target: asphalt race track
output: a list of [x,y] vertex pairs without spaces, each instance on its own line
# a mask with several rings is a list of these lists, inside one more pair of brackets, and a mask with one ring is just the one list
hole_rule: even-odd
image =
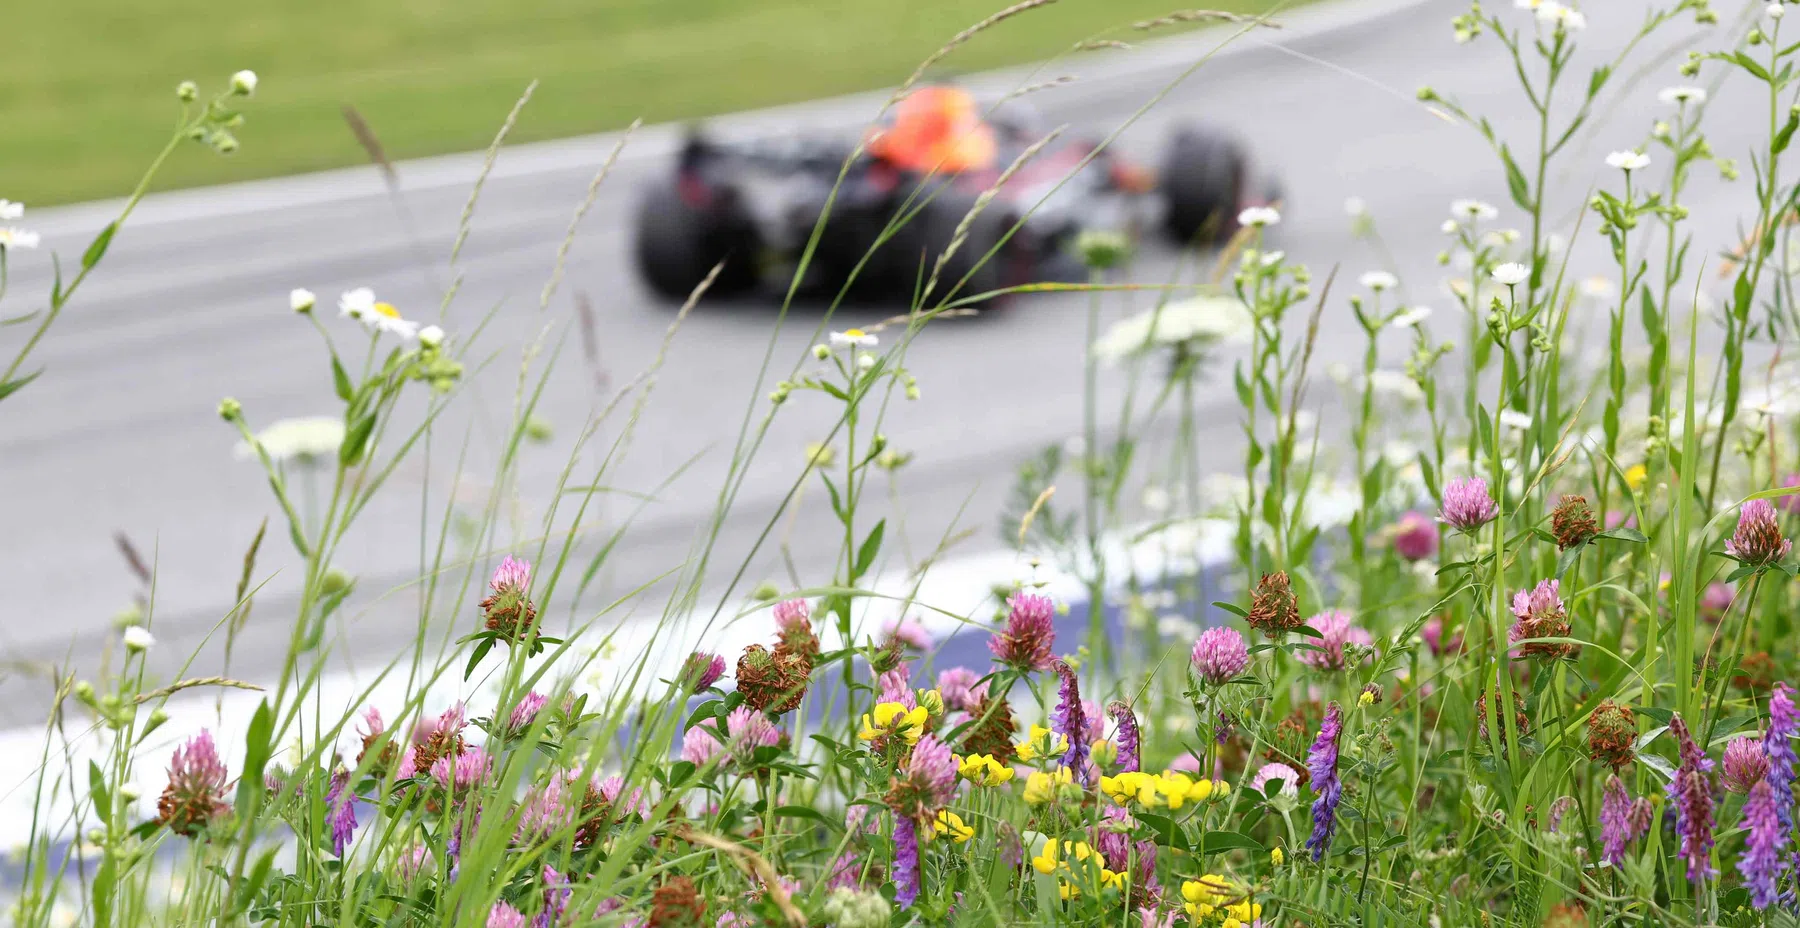
[[[649,127],[634,138],[575,237],[563,286],[544,311],[538,301],[575,208],[616,135],[505,150],[485,188],[458,266],[446,263],[479,155],[401,165],[404,215],[368,169],[153,198],[117,238],[105,263],[35,357],[47,373],[0,407],[0,572],[7,594],[0,634],[0,729],[41,724],[51,685],[30,667],[67,660],[91,669],[116,636],[111,621],[137,589],[111,538],[123,530],[156,562],[154,671],[171,678],[229,610],[245,547],[263,517],[279,518],[259,468],[234,456],[235,436],[214,414],[221,397],[236,396],[254,425],[338,410],[317,332],[286,309],[289,288],[310,287],[342,345],[353,333],[331,308],[340,290],[366,285],[414,318],[434,318],[446,281],[463,280],[443,326],[456,337],[498,308],[477,353],[490,361],[435,434],[431,468],[403,467],[343,550],[339,565],[359,577],[359,593],[333,630],[333,666],[386,665],[414,635],[421,488],[437,508],[450,492],[478,509],[511,411],[522,349],[541,337],[565,342],[542,407],[557,434],[526,452],[502,542],[521,545],[536,535],[551,492],[587,416],[652,361],[675,312],[646,294],[628,267],[628,221],[639,181],[664,167],[674,131]],[[1284,183],[1289,202],[1276,242],[1322,279],[1336,261],[1343,269],[1324,323],[1323,362],[1356,358],[1363,346],[1343,299],[1361,272],[1383,267],[1380,251],[1352,239],[1344,199],[1367,201],[1412,301],[1437,305],[1441,337],[1462,335],[1434,260],[1451,199],[1476,196],[1502,206],[1502,225],[1520,222],[1493,157],[1476,134],[1415,101],[1423,83],[1453,94],[1516,139],[1535,130],[1502,48],[1490,39],[1460,48],[1450,38],[1454,1],[1319,6],[1290,16],[1287,30],[1258,30],[1194,73],[1119,138],[1124,149],[1154,159],[1172,122],[1200,119],[1238,131]],[[950,530],[976,529],[959,551],[996,547],[995,516],[1022,456],[1079,433],[1084,300],[1041,297],[986,318],[933,325],[907,353],[924,398],[893,408],[884,427],[893,446],[917,455],[879,512],[901,516],[915,558]],[[779,316],[771,303],[703,305],[680,331],[609,486],[646,493],[686,466],[639,517],[582,606],[583,616],[683,562],[712,510],[746,406],[803,356],[821,320],[818,310],[797,308],[775,338],[773,375],[756,381]],[[974,82],[989,94],[1066,74],[1077,80],[1031,98],[1051,123],[1106,134],[1230,33],[1215,31],[1125,53],[1108,53]],[[1643,48],[1612,86],[1595,122],[1552,175],[1565,205],[1566,234],[1590,187],[1618,182],[1602,156],[1645,139],[1661,87],[1682,82],[1668,49],[1696,28],[1682,23]],[[718,593],[790,490],[807,442],[823,438],[836,410],[803,394],[777,416],[720,541],[705,587]],[[293,552],[273,522],[258,574],[269,578],[230,666],[231,675],[262,681],[277,669],[288,635],[283,605],[296,589]],[[7,315],[48,292],[51,247],[70,264],[110,214],[97,205],[27,214],[46,246],[15,261]],[[730,133],[856,132],[885,99],[878,94],[725,119]],[[815,484],[793,522],[779,525],[805,583],[824,583],[837,538]],[[1726,242],[1749,210],[1748,180],[1728,187],[1703,170],[1688,201],[1699,243]],[[1763,120],[1752,88],[1732,85],[1709,119],[1713,148],[1745,165]],[[1627,42],[1646,4],[1624,0],[1591,9],[1584,66]],[[1238,457],[1230,393],[1221,380],[1209,447],[1224,468]],[[1128,271],[1134,281],[1167,281],[1177,254],[1156,245]],[[578,296],[593,305],[599,366],[585,362],[573,310]],[[1609,270],[1590,221],[1576,248],[1577,276]],[[583,483],[625,422],[606,421],[576,472]],[[745,580],[786,579],[773,544],[759,551]],[[604,500],[595,527],[611,530],[636,504],[622,494]],[[830,327],[874,322],[889,310],[849,306]],[[664,600],[648,596],[607,622],[658,615]],[[220,669],[216,638],[192,667],[205,674]],[[449,480],[466,434],[469,479]],[[472,614],[447,618],[440,630],[467,631]],[[1385,356],[1397,365],[1407,345],[1396,335]]]

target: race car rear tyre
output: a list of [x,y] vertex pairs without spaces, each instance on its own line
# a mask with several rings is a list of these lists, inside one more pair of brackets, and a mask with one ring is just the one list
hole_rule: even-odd
[[1241,146],[1230,137],[1209,129],[1187,127],[1176,131],[1170,140],[1159,177],[1159,192],[1164,202],[1166,231],[1177,241],[1184,244],[1208,245],[1225,242],[1236,230],[1236,220],[1247,175],[1247,158]]
[[714,191],[710,202],[700,208],[686,201],[674,180],[652,187],[643,198],[636,220],[635,260],[641,277],[659,296],[676,301],[685,300],[721,261],[724,266],[706,294],[713,297],[738,295],[755,288],[759,282],[758,262],[761,245],[756,229],[728,189]]

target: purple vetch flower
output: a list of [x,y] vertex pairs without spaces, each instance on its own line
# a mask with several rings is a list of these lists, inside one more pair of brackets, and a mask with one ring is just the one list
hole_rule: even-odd
[[1688,878],[1697,884],[1717,874],[1710,865],[1709,855],[1714,842],[1713,800],[1711,786],[1707,775],[1713,765],[1693,739],[1685,720],[1676,714],[1670,721],[1670,730],[1679,744],[1680,763],[1675,776],[1668,788],[1668,796],[1672,807],[1677,812],[1676,827],[1680,837],[1680,854],[1688,862]]
[[949,708],[973,713],[987,695],[988,685],[980,680],[980,676],[969,668],[958,666],[941,671],[937,680],[937,688]]
[[547,697],[533,690],[523,697],[512,709],[508,719],[507,727],[508,733],[521,734],[531,727],[537,716],[547,702]]
[[1179,909],[1173,908],[1161,910],[1151,907],[1145,907],[1135,910],[1139,920],[1138,928],[1175,928]]
[[920,893],[920,850],[916,824],[910,816],[896,814],[894,827],[895,855],[894,875],[896,891],[896,901],[902,909],[910,908]]
[[1349,613],[1338,610],[1332,610],[1308,619],[1306,624],[1320,632],[1322,637],[1311,642],[1317,649],[1300,650],[1296,655],[1300,661],[1316,669],[1330,671],[1345,670],[1349,665],[1345,645],[1357,645],[1365,647],[1372,645],[1373,639],[1367,630],[1352,624],[1352,618]]
[[1084,699],[1082,703],[1083,707],[1083,716],[1085,723],[1085,740],[1089,742],[1090,746],[1104,737],[1105,731],[1105,714],[1100,704],[1093,700]]
[[472,788],[485,779],[492,770],[492,759],[486,751],[479,747],[469,747],[462,754],[442,757],[431,766],[430,774],[440,787],[451,792],[461,792]]
[[726,732],[733,757],[740,762],[749,762],[757,748],[775,746],[780,743],[781,733],[766,715],[747,706],[740,706],[727,715],[726,722]]
[[1438,530],[1428,515],[1416,511],[1408,511],[1393,526],[1392,535],[1393,550],[1401,557],[1410,561],[1418,561],[1432,557],[1436,553],[1438,544]]
[[[1623,867],[1627,844],[1648,829],[1648,817],[1638,815],[1639,804],[1633,802],[1622,780],[1616,775],[1610,775],[1605,785],[1602,804],[1599,815],[1602,845],[1601,859],[1615,867]],[[1640,800],[1644,809],[1648,809],[1648,802]]]
[[533,928],[549,928],[561,920],[573,892],[572,883],[567,877],[546,864],[542,870],[542,882],[544,890],[544,907],[532,921]]
[[846,851],[834,861],[826,882],[827,889],[836,889],[840,888],[859,889],[863,867],[862,856],[852,851]]
[[1250,663],[1247,642],[1241,633],[1232,628],[1220,626],[1206,630],[1197,637],[1190,654],[1190,662],[1195,673],[1209,685],[1216,686],[1223,684],[1243,673]]
[[1549,831],[1553,833],[1560,831],[1562,823],[1569,810],[1575,807],[1575,799],[1570,796],[1560,796],[1552,802],[1549,812]]
[[685,660],[680,675],[680,682],[690,694],[702,691],[714,685],[723,675],[726,669],[726,662],[721,655],[694,650]]
[[416,843],[396,857],[396,869],[402,883],[410,883],[417,879],[419,875],[432,865],[432,855],[430,850],[424,843]]
[[504,901],[496,903],[490,911],[486,924],[487,928],[524,928],[526,921],[524,914],[514,907]]
[[1725,546],[1726,552],[1747,565],[1764,566],[1784,559],[1792,548],[1792,542],[1784,538],[1777,522],[1774,508],[1767,499],[1755,499],[1743,504],[1736,530]]
[[1134,714],[1130,707],[1122,702],[1112,702],[1109,707],[1110,713],[1116,725],[1117,753],[1115,764],[1120,772],[1136,772],[1140,771],[1140,730]]
[[1084,786],[1092,786],[1092,779],[1087,761],[1091,746],[1086,739],[1088,726],[1076,676],[1068,663],[1059,658],[1052,660],[1052,667],[1060,679],[1059,702],[1052,714],[1053,730],[1067,738],[1068,746],[1061,760],[1063,766],[1071,770]]
[[1756,783],[1761,781],[1770,770],[1770,761],[1760,742],[1752,737],[1739,737],[1730,741],[1724,751],[1721,780],[1726,789],[1734,793],[1747,794]]
[[335,856],[342,858],[358,824],[354,806],[356,797],[348,788],[350,774],[348,770],[340,769],[332,775],[326,799],[327,821],[332,839]]
[[1020,592],[1008,599],[1009,612],[1005,624],[988,642],[989,651],[1002,663],[1023,671],[1041,671],[1051,667],[1055,637],[1054,624],[1055,607],[1048,596]]
[[1787,684],[1777,682],[1773,688],[1769,703],[1769,724],[1765,734],[1764,749],[1771,763],[1767,776],[1773,793],[1777,815],[1784,833],[1792,828],[1793,786],[1796,774],[1796,753],[1792,745],[1792,738],[1800,728],[1800,709],[1796,708],[1792,690]]
[[1752,904],[1758,910],[1766,909],[1778,899],[1778,882],[1785,865],[1782,854],[1787,838],[1787,832],[1779,822],[1776,799],[1773,789],[1767,780],[1758,780],[1750,790],[1743,809],[1743,819],[1748,833],[1743,854],[1738,863],[1738,869],[1750,891]]
[[1498,507],[1490,494],[1485,479],[1478,477],[1453,478],[1444,487],[1443,504],[1439,517],[1440,521],[1460,531],[1472,533],[1498,516]]
[[1342,709],[1334,700],[1329,705],[1319,733],[1309,752],[1307,762],[1313,789],[1318,796],[1313,806],[1313,830],[1306,844],[1316,862],[1322,859],[1330,844],[1336,828],[1335,814],[1342,792],[1342,785],[1337,774],[1338,752],[1338,740],[1342,730]]

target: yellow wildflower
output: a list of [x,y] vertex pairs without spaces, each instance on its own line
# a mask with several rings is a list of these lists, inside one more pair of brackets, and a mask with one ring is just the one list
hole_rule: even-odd
[[862,718],[862,729],[859,733],[859,739],[870,741],[889,735],[897,735],[905,739],[908,744],[916,744],[924,732],[928,719],[928,712],[923,706],[908,710],[902,703],[884,702],[876,706],[872,715],[864,714]]
[[1272,865],[1278,867],[1283,865],[1284,861],[1284,851],[1279,847],[1275,847],[1270,852],[1270,861]]
[[940,810],[937,815],[934,825],[934,833],[938,835],[948,835],[953,842],[959,844],[967,841],[974,836],[974,828],[968,825],[956,814],[948,810]]
[[989,755],[976,754],[957,760],[959,775],[979,786],[996,786],[1004,784],[1013,779],[1016,774],[1015,770]]
[[1640,463],[1632,466],[1625,471],[1624,476],[1625,481],[1634,493],[1641,492],[1647,482],[1648,472],[1646,465]]
[[1374,693],[1365,689],[1358,698],[1359,706],[1366,707],[1374,704]]
[[1052,773],[1037,771],[1030,773],[1027,777],[1023,799],[1030,805],[1041,805],[1054,799],[1059,787],[1072,783],[1072,776],[1066,768],[1060,768]]
[[1030,727],[1029,737],[1017,747],[1016,752],[1019,759],[1028,762],[1041,757],[1061,755],[1068,750],[1068,742],[1065,736],[1053,732],[1049,729],[1035,724]]

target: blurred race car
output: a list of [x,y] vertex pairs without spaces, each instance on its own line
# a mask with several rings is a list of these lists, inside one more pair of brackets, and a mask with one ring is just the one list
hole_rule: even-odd
[[[849,141],[798,138],[730,145],[690,132],[671,173],[650,183],[636,219],[635,261],[641,276],[654,291],[671,300],[685,299],[716,265],[724,265],[708,296],[742,295],[770,282],[786,288],[829,200],[826,225],[800,282],[803,290],[830,298],[848,283],[859,298],[907,299],[927,279],[977,201],[1021,154],[1045,136],[1018,108],[986,116],[970,93],[952,86],[927,84],[898,102],[890,123],[871,135],[838,184],[855,146]],[[1231,136],[1194,126],[1172,132],[1159,171],[1134,163],[1091,138],[1058,137],[1011,175],[967,228],[966,239],[941,270],[938,297],[967,277],[957,296],[972,296],[1028,282],[1067,279],[1072,239],[1089,229],[1111,229],[1134,236],[1153,223],[1177,244],[1211,245],[1231,237],[1240,210],[1277,199],[1273,183],[1255,178],[1243,147]],[[890,222],[903,213],[911,217],[890,232]]]

